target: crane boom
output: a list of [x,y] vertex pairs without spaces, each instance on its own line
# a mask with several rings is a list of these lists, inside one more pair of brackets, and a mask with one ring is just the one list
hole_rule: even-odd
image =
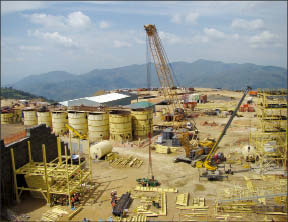
[[172,77],[172,73],[169,67],[169,63],[163,47],[155,25],[147,24],[149,25],[144,25],[146,32],[148,38],[147,39],[154,62],[155,67],[162,91],[166,100],[167,100],[171,103],[173,110],[171,111],[168,105],[169,113],[171,114],[175,111],[176,105],[177,103],[179,106],[177,107],[180,107],[180,101],[178,100],[177,95],[174,90],[173,90],[175,86],[174,81]]
[[248,85],[247,88],[245,90],[243,95],[235,109],[229,119],[222,132],[218,138],[216,142],[209,153],[204,162],[204,165],[206,169],[211,170],[216,170],[216,167],[210,165],[211,161],[212,158],[216,151],[217,151],[218,147],[219,144],[226,133],[227,129],[228,129],[232,122],[232,121],[236,115],[243,101],[248,93],[251,89],[250,85],[249,87]]

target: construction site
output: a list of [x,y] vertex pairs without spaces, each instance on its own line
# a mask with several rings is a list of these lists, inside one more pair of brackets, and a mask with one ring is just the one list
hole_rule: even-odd
[[[53,105],[34,102],[22,104],[18,101],[1,101],[1,220],[14,221],[132,221],[136,222],[155,221],[287,221],[287,89],[253,89],[248,85],[237,91],[206,88],[186,88],[175,85],[176,74],[170,64],[155,25],[145,25],[147,48],[150,54],[147,63],[147,88],[105,91],[102,95],[65,101]],[[154,64],[160,86],[152,90],[150,70]]]

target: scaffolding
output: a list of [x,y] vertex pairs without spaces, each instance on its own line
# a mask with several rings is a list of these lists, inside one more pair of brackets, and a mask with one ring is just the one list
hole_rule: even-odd
[[259,158],[259,165],[262,172],[275,168],[280,167],[287,168],[287,89],[274,90],[268,89],[258,89],[257,92],[258,97],[256,113],[258,122],[257,130],[254,134],[252,143],[255,145],[257,154]]
[[[40,192],[46,200],[47,204],[51,204],[51,195],[66,195],[68,198],[69,204],[71,207],[71,198],[72,194],[79,193],[83,194],[84,191],[87,184],[91,182],[92,178],[91,166],[90,151],[90,146],[88,146],[88,164],[89,168],[87,170],[85,167],[87,160],[81,162],[80,153],[80,144],[78,145],[79,149],[78,163],[73,165],[72,153],[70,149],[70,154],[68,157],[67,147],[65,144],[65,155],[61,155],[61,142],[59,137],[57,137],[57,143],[58,157],[50,162],[47,162],[46,157],[46,149],[43,143],[42,148],[43,162],[34,162],[31,155],[31,148],[30,141],[28,141],[28,152],[29,162],[23,166],[17,169],[15,167],[14,149],[11,147],[11,153],[12,165],[14,180],[15,191],[16,195],[16,199],[19,204],[20,200],[20,197],[23,191]],[[18,187],[17,182],[17,175],[24,175],[24,178],[33,177],[32,179],[34,184],[33,187]]]

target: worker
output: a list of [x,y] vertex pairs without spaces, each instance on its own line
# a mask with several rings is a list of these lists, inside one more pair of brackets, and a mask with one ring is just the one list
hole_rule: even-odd
[[75,199],[73,194],[71,197],[71,205],[72,209],[74,209]]
[[77,193],[75,195],[75,203],[80,204],[80,195],[81,194]]
[[88,219],[84,217],[83,220],[83,222],[89,222],[89,220]]

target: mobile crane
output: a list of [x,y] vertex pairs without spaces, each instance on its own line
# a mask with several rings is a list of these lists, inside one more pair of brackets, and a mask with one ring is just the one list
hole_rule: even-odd
[[[239,109],[243,101],[248,93],[251,89],[251,87],[249,86],[247,86],[242,97],[239,102],[229,119],[219,137],[218,138],[216,142],[213,146],[211,150],[205,159],[204,162],[202,161],[201,160],[196,162],[196,167],[198,168],[202,168],[202,167],[206,168],[207,171],[203,176],[210,178],[214,178],[218,176],[216,175],[215,177],[215,171],[217,170],[217,166],[213,158],[215,154],[218,149],[218,146],[221,141],[226,133],[227,130],[231,124]],[[223,154],[221,158],[225,157],[223,156]]]

